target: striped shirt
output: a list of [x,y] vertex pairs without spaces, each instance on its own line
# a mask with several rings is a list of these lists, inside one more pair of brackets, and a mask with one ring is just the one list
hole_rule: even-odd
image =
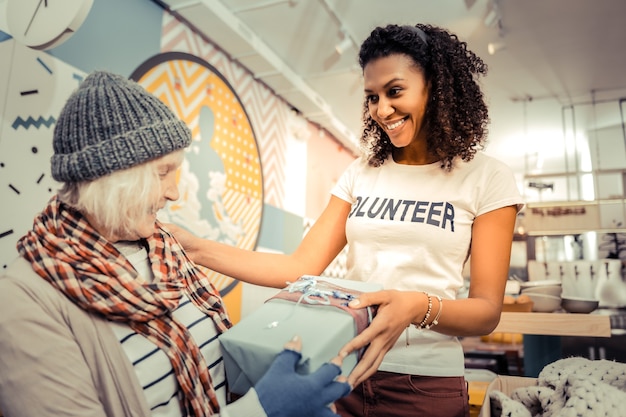
[[[133,366],[144,392],[153,417],[181,417],[181,407],[178,396],[179,389],[173,369],[167,355],[146,338],[134,332],[126,323],[110,322],[113,331]],[[226,385],[222,354],[218,340],[218,334],[211,318],[200,311],[187,297],[183,296],[179,305],[172,315],[188,329],[196,343],[199,347],[207,363],[212,381],[220,406],[225,405],[226,391]],[[120,252],[125,255],[138,272],[140,276],[147,280],[151,280],[152,274],[148,260],[148,252],[139,245],[123,242],[115,245]]]

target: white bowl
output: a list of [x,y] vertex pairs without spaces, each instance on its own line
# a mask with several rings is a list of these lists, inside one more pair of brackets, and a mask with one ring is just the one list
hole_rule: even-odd
[[561,297],[544,294],[531,293],[525,293],[533,302],[533,306],[532,311],[539,312],[553,312],[561,307]]
[[531,281],[521,282],[520,285],[521,289],[530,288],[534,288],[546,286],[561,286],[562,284],[560,280],[537,280],[535,281]]
[[562,293],[562,287],[559,285],[545,285],[547,286],[528,287],[521,290],[521,294],[535,293],[536,294],[542,294],[560,297]]
[[578,297],[567,296],[562,298],[561,305],[563,309],[571,313],[589,313],[597,309],[599,305],[599,300],[586,298]]

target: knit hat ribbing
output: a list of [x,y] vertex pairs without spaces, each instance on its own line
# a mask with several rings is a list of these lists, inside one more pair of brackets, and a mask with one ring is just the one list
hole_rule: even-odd
[[134,81],[106,71],[95,71],[85,78],[78,88],[70,97],[63,108],[55,126],[53,140],[54,154],[51,159],[53,179],[62,182],[75,182],[93,180],[116,171],[129,168],[186,147],[191,143],[191,133],[188,127],[160,100]]

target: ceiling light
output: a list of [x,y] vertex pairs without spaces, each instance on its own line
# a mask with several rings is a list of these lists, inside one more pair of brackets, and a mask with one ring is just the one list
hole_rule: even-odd
[[487,27],[494,27],[499,19],[499,16],[495,9],[492,8],[487,14],[484,19],[484,25]]
[[492,55],[506,48],[506,44],[503,42],[490,42],[487,47],[488,51],[489,54]]

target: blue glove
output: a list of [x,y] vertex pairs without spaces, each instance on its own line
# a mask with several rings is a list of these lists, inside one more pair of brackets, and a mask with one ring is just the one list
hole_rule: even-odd
[[301,353],[290,349],[285,349],[276,358],[269,369],[254,387],[257,393],[260,402],[268,417],[329,417],[337,415],[331,411],[328,405],[349,393],[352,387],[346,382],[339,382],[334,380],[341,372],[341,368],[333,363],[325,363],[316,371],[308,375],[301,375],[296,372],[296,365],[301,357]]

